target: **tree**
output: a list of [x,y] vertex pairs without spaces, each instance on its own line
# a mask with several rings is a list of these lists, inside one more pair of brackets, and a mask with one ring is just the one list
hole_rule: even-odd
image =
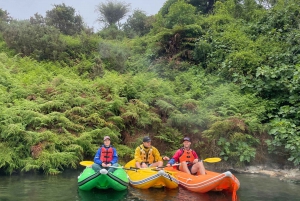
[[58,30],[52,26],[48,26],[41,24],[33,24],[26,20],[21,21],[15,21],[9,24],[6,28],[3,33],[3,37],[5,41],[9,48],[14,49],[18,53],[19,53],[23,56],[31,56],[38,60],[45,60],[47,59],[56,60],[64,50],[64,46],[63,42],[59,38],[60,34]]
[[41,15],[37,13],[33,15],[35,16],[34,17],[30,17],[30,20],[29,20],[32,25],[36,25],[34,24],[39,25],[45,25],[45,18]]
[[11,23],[12,19],[9,15],[9,14],[6,10],[2,10],[0,7],[0,31],[2,31],[6,28],[4,28],[6,24],[7,25],[10,21]]
[[162,7],[159,12],[163,17],[168,14],[170,6],[178,1],[179,0],[167,0]]
[[120,29],[120,20],[123,19],[130,10],[130,4],[128,4],[124,2],[120,2],[112,0],[107,0],[107,2],[105,3],[100,3],[97,7],[96,11],[100,12],[99,13],[99,16],[97,20],[101,23],[104,23],[106,27],[113,25],[117,23],[117,25]]
[[179,1],[173,4],[169,7],[169,12],[165,17],[165,26],[168,28],[173,28],[173,26],[178,25],[182,26],[186,25],[193,24],[196,22],[197,17],[195,13],[196,13],[196,8],[193,6],[189,4],[188,4],[183,0],[179,0]]
[[187,2],[192,5],[196,7],[198,12],[199,10],[201,13],[206,14],[210,13],[213,9],[214,3],[215,5],[216,0],[188,0]]
[[136,35],[138,36],[142,36],[146,34],[150,31],[151,27],[151,23],[148,23],[151,21],[151,17],[148,17],[145,13],[144,11],[138,10],[134,10],[133,14],[129,16],[126,23],[124,24],[123,28],[127,36],[132,37]]
[[70,35],[74,35],[81,32],[84,28],[84,24],[81,16],[75,14],[75,10],[73,7],[67,6],[64,3],[59,5],[54,5],[54,7],[56,7],[49,11],[46,11],[46,24],[50,26],[53,26],[60,30],[63,34]]
[[4,22],[8,22],[12,20],[12,19],[9,15],[9,14],[6,10],[2,10],[0,7],[0,22],[3,21]]
[[[217,0],[185,0],[183,1],[193,6],[198,10],[196,11],[203,13],[203,14],[207,14],[210,13],[213,9],[214,5],[216,1]],[[169,8],[175,3],[179,1],[177,0],[167,0],[164,4],[162,8],[161,7],[160,12],[162,15],[163,16],[167,15],[169,11]],[[263,1],[265,0],[261,0]],[[239,2],[238,0],[237,2]]]

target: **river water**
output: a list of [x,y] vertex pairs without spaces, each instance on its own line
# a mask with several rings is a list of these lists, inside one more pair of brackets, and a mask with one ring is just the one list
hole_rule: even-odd
[[[95,190],[88,192],[78,190],[77,185],[77,177],[82,170],[69,170],[59,175],[53,176],[38,174],[31,174],[4,176],[0,176],[0,201],[120,201],[124,200],[131,201],[173,201],[177,200],[184,201],[231,201],[231,195],[220,192],[213,192],[204,194],[194,193],[180,187],[177,189],[172,190],[166,189],[153,189],[143,190],[130,187],[125,191],[120,192],[112,191]],[[237,193],[238,195],[238,201],[300,201],[300,185],[281,181],[277,178],[271,178],[267,176],[248,174],[234,174],[239,179],[241,186]]]

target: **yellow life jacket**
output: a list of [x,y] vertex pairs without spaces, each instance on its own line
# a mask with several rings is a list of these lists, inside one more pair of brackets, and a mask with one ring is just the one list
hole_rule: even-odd
[[141,158],[143,161],[144,162],[147,164],[152,164],[155,160],[155,159],[152,152],[153,150],[151,146],[150,148],[146,150],[143,145],[138,146],[140,147],[140,152]]

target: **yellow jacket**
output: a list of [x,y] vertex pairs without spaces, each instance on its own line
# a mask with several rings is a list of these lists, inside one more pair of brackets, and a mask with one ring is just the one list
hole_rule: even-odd
[[[145,162],[151,164],[155,162],[162,161],[163,161],[162,157],[161,157],[159,152],[156,148],[152,146],[148,148],[145,148],[142,143],[141,145],[136,148],[135,151],[135,155],[134,157],[136,162]],[[148,158],[147,156],[148,153]]]

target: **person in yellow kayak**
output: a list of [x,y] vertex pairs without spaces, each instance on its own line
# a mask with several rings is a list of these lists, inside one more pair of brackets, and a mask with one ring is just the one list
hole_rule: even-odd
[[168,163],[167,166],[171,166],[176,163],[180,163],[180,165],[178,167],[179,170],[185,172],[189,174],[197,174],[204,175],[205,173],[205,168],[202,160],[200,160],[196,152],[190,148],[191,144],[191,139],[188,137],[184,137],[183,140],[183,147],[177,150],[172,158]]
[[162,158],[158,150],[153,146],[151,146],[151,141],[150,137],[147,136],[143,138],[143,144],[142,144],[135,149],[135,154],[134,158],[136,163],[135,164],[136,167],[138,168],[157,167],[161,167],[163,164],[163,160],[169,160],[169,157],[165,156]]
[[[118,166],[117,161],[118,163],[118,157],[116,149],[112,146],[111,145],[110,137],[109,136],[105,136],[103,140],[104,142],[103,144],[97,151],[94,158],[94,163],[92,166],[92,168],[96,171],[98,171],[103,168],[109,168],[109,167],[114,166]],[[114,168],[110,168],[109,171],[110,172],[111,172],[115,169]]]

